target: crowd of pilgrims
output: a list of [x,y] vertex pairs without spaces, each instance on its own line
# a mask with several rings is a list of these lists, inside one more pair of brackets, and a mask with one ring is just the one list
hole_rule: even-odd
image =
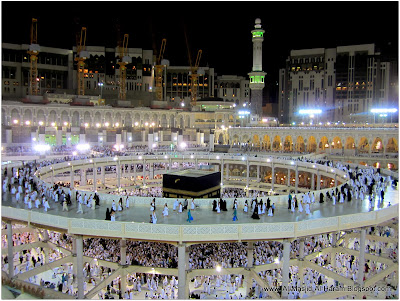
[[[322,234],[304,238],[304,256],[314,253],[320,254],[310,259],[312,263],[350,279],[357,280],[359,265],[357,256],[346,254],[346,248],[359,251],[360,244],[358,236],[338,241],[336,252],[324,254],[323,250],[332,245],[332,234]],[[127,274],[127,290],[122,293],[120,276],[113,280],[104,291],[99,292],[98,297],[102,299],[116,297],[133,300],[140,292],[145,291],[145,298],[160,299],[177,299],[178,279],[173,276],[158,275],[141,273]],[[189,269],[214,269],[219,265],[224,269],[248,266],[248,243],[211,243],[197,244],[189,247]],[[268,298],[268,291],[259,286],[255,281],[251,282],[242,275],[225,275],[197,276],[189,280],[194,284],[190,295],[195,298],[244,299],[246,296],[237,290],[245,284],[251,286],[248,298]],[[99,265],[99,259],[120,263],[120,240],[96,238],[86,238],[84,242],[84,255],[96,259],[84,264],[84,290],[88,290],[90,285],[94,286],[112,273],[112,269]],[[177,268],[178,256],[177,246],[164,243],[126,240],[126,264],[151,267]],[[305,268],[301,273],[295,265],[290,267],[289,286],[293,288],[289,293],[289,299],[303,298],[323,292],[321,288],[326,289],[341,285],[313,268]],[[41,246],[14,253],[14,275],[57,260],[66,255],[54,249],[48,249],[47,254]],[[72,264],[67,264],[53,270],[52,279],[43,279],[43,274],[30,277],[28,281],[72,295],[76,295],[76,283]],[[283,244],[276,241],[254,241],[252,264],[256,266],[281,262],[283,255]],[[398,261],[398,243],[373,240],[366,238],[366,254],[376,255]],[[25,233],[21,225],[12,225],[18,230],[13,236],[13,246],[32,243],[44,239],[42,234]],[[48,240],[61,248],[72,251],[72,236],[54,231],[48,231]],[[281,268],[273,268],[257,273],[271,287],[279,287],[282,281]],[[367,235],[382,236],[398,239],[397,228],[390,226],[367,227]],[[388,265],[367,258],[363,267],[367,279],[386,269]],[[385,297],[398,296],[397,285],[397,276],[394,272],[384,277],[383,282],[386,287]],[[300,254],[300,239],[291,242],[290,259],[298,258]],[[7,254],[2,253],[2,270],[8,272],[8,261]],[[2,234],[2,248],[7,248],[7,238]],[[296,289],[305,286],[311,289],[307,293]],[[376,288],[371,294],[377,297],[379,292]],[[6,228],[5,222],[1,228]],[[353,230],[354,234],[359,230]]]

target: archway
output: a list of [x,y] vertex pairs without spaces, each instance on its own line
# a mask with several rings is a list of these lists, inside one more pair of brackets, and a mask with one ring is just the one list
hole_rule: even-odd
[[388,142],[386,146],[386,152],[389,153],[398,153],[398,143],[396,139],[394,138],[389,138]]
[[284,141],[284,145],[283,145],[285,153],[286,152],[292,152],[293,150],[293,141],[291,136],[286,136]]
[[352,137],[347,137],[345,144],[345,149],[348,150],[352,150],[356,149],[355,142],[354,138]]
[[296,153],[297,152],[303,153],[305,151],[305,147],[304,138],[302,136],[298,136],[296,140],[295,149]]
[[320,140],[319,145],[319,149],[322,151],[328,148],[329,148],[329,141],[327,137],[325,136],[323,136]]
[[383,153],[384,151],[384,146],[381,138],[377,137],[374,141],[372,145],[371,152],[374,153]]
[[279,135],[275,136],[272,144],[272,150],[275,151],[281,151],[282,147],[281,139]]
[[270,151],[271,147],[270,137],[268,135],[264,135],[262,143],[262,148],[268,151]]
[[358,151],[361,153],[368,153],[369,151],[369,143],[367,138],[365,137],[361,137],[358,146]]
[[256,133],[253,137],[252,142],[252,147],[255,148],[260,148],[260,139],[258,135]]
[[317,151],[317,145],[316,138],[314,136],[310,136],[308,140],[307,148],[308,152],[312,153]]

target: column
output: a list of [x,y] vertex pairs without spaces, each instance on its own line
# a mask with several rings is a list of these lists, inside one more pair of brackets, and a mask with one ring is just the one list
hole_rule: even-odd
[[103,146],[104,141],[105,137],[103,134],[103,131],[99,130],[98,133],[98,144],[101,146]]
[[257,182],[260,182],[260,165],[257,165]]
[[214,130],[210,130],[209,143],[209,150],[210,152],[214,152]]
[[302,284],[304,276],[304,270],[303,266],[304,256],[304,248],[305,250],[304,242],[304,238],[300,238],[299,251],[299,256],[298,260],[300,261],[299,264],[299,278],[298,276],[299,281],[299,285],[302,286]]
[[132,147],[132,138],[133,140],[132,136],[132,132],[127,132],[127,141],[128,147]]
[[246,176],[246,186],[248,189],[246,191],[246,195],[248,198],[249,194],[249,176],[250,178],[249,171],[249,162],[247,157],[247,161],[246,168],[247,169]]
[[221,174],[221,184],[223,184],[224,178],[224,161],[222,158],[221,162],[221,166],[220,168]]
[[72,142],[71,139],[72,141],[71,135],[72,137],[71,129],[69,126],[66,131],[66,145],[67,147],[71,147],[72,146]]
[[284,239],[283,244],[283,252],[282,279],[282,293],[281,297],[285,299],[289,298],[288,297],[288,293],[289,275],[289,270],[290,250],[291,245],[290,242],[286,239]]
[[290,190],[290,186],[291,186],[290,181],[290,169],[288,168],[287,182],[287,186],[289,187],[288,189]]
[[230,174],[229,176],[230,168],[229,163],[226,163],[226,174],[225,178],[228,182],[229,178]]
[[80,126],[82,127],[80,127],[79,143],[81,144],[86,143],[86,140],[85,127]]
[[272,169],[272,179],[271,186],[271,190],[274,190],[275,178],[275,170],[273,162],[271,165]]
[[126,279],[125,266],[127,265],[126,260],[126,250],[127,248],[125,239],[121,239],[120,244],[120,264],[123,268],[122,267],[120,278],[121,276],[121,288],[122,294],[124,294],[126,290]]
[[56,144],[57,146],[61,146],[62,144],[62,126],[57,126],[56,135]]
[[71,190],[74,189],[74,181],[75,175],[74,171],[73,166],[71,166],[70,175],[70,188]]
[[179,244],[178,247],[178,299],[182,300],[183,299],[188,299],[190,294],[186,294],[186,278],[187,274],[186,267],[186,245],[184,244]]
[[320,190],[321,188],[321,174],[320,176],[319,171],[317,171],[317,190]]
[[151,150],[153,149],[154,137],[153,129],[149,129],[148,138],[148,149]]
[[249,243],[248,241],[247,254],[247,266],[249,270],[247,273],[247,275],[243,275],[248,279],[245,279],[246,287],[246,295],[247,297],[249,293],[251,288],[252,288],[252,279],[250,276],[250,269],[252,269],[253,265],[254,244],[251,240]]
[[142,128],[141,132],[142,140],[142,144],[145,144],[145,128]]
[[315,190],[315,174],[313,173],[311,173],[311,190]]
[[[49,250],[47,246],[43,248],[44,256],[44,264],[50,263],[49,262]],[[43,242],[47,243],[49,241],[49,237],[48,232],[46,229],[44,229],[43,234]]]
[[119,159],[116,164],[116,168],[117,184],[117,185],[118,190],[121,186],[121,167]]
[[298,189],[299,179],[298,168],[296,164],[295,175],[295,191],[296,195],[298,193]]
[[11,146],[12,140],[12,128],[10,127],[8,128],[7,126],[6,131],[6,141],[7,145]]
[[361,229],[360,238],[360,248],[359,263],[359,267],[357,277],[357,283],[363,286],[364,282],[363,277],[364,279],[364,275],[365,255],[365,249],[366,233],[366,229],[364,228]]
[[81,235],[77,235],[75,239],[76,245],[76,255],[77,261],[76,259],[77,265],[76,263],[77,269],[77,281],[78,295],[78,299],[82,299],[84,298],[83,281],[84,283],[83,270],[83,236]]
[[10,221],[8,221],[7,224],[7,248],[8,266],[8,271],[9,277],[13,277],[14,275],[14,264],[13,260],[14,256],[13,247],[12,225]]
[[[39,137],[39,144],[45,144],[45,128],[44,126],[40,126],[38,127]],[[7,142],[8,144],[8,141]],[[11,141],[10,142],[11,144]]]
[[93,164],[93,191],[96,191],[97,189],[97,167],[95,161]]

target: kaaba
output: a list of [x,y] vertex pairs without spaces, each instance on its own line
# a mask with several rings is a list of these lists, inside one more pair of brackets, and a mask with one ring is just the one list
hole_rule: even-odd
[[184,170],[168,173],[163,175],[163,197],[170,198],[219,198],[220,194],[221,172],[212,172],[200,170],[186,169],[188,170]]

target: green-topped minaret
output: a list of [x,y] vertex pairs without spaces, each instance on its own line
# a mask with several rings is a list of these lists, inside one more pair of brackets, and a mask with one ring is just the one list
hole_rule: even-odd
[[262,115],[262,108],[263,90],[265,85],[264,80],[267,73],[262,71],[262,45],[264,38],[263,36],[265,32],[262,28],[261,19],[257,18],[255,21],[254,30],[251,31],[252,36],[253,48],[253,64],[252,71],[248,74],[250,78],[250,88],[251,92],[250,96],[251,108],[251,114],[257,114],[261,119]]

